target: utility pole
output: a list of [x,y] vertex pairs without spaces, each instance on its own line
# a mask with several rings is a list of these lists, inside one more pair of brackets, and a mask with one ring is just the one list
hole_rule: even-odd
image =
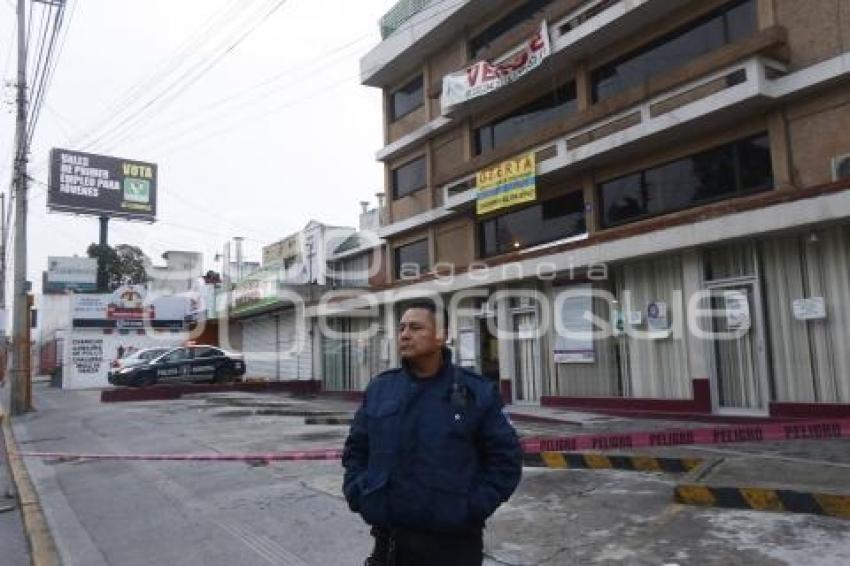
[[28,337],[29,333],[29,305],[26,284],[27,262],[27,183],[28,139],[27,124],[28,110],[26,66],[27,60],[25,0],[17,0],[18,42],[17,103],[15,157],[15,227],[13,313],[12,320],[12,340],[10,414],[15,415],[23,413],[30,409],[28,402],[29,396],[28,390],[30,366]]

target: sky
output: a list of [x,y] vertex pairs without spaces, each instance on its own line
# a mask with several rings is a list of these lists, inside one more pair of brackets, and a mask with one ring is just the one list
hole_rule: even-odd
[[[38,287],[49,256],[84,255],[89,244],[98,240],[98,218],[46,212],[47,159],[50,148],[59,147],[150,162],[158,164],[158,221],[154,224],[110,220],[109,244],[136,244],[158,264],[165,250],[193,250],[205,253],[205,269],[222,269],[213,259],[230,237],[244,236],[246,260],[260,260],[260,247],[299,230],[312,218],[333,225],[357,226],[360,200],[375,203],[375,193],[382,190],[383,172],[374,155],[382,144],[381,91],[359,84],[359,59],[379,42],[378,20],[397,0],[288,0],[267,19],[263,19],[278,0],[67,0],[66,35],[33,141],[29,174],[38,181],[31,184],[28,229],[28,277]],[[15,46],[16,38],[14,0],[0,0],[0,67],[4,86],[0,103],[0,185],[6,193],[11,173],[14,121]],[[227,52],[241,35],[247,37]]]

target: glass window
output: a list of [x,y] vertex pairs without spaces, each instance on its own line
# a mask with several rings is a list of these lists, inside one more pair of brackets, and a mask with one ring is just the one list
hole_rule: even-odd
[[576,88],[572,81],[520,108],[509,114],[480,127],[475,130],[475,153],[480,154],[498,148],[520,136],[524,135],[542,127],[576,110]]
[[215,348],[209,347],[197,347],[193,349],[193,359],[221,357],[222,353],[221,351]]
[[583,194],[580,190],[484,221],[479,224],[481,252],[481,257],[488,257],[581,234],[586,232]]
[[494,42],[504,35],[519,24],[535,16],[536,13],[540,11],[553,1],[551,0],[528,0],[489,26],[473,38],[470,42],[470,50],[473,60],[477,57]]
[[392,93],[390,102],[391,110],[391,119],[394,121],[408,114],[423,105],[423,77],[420,75],[399,89]]
[[594,102],[622,91],[630,87],[644,82],[652,77],[683,65],[696,58],[754,33],[757,28],[757,17],[755,0],[741,0],[731,3],[646,46],[615,61],[594,70],[591,77]]
[[180,348],[172,351],[163,357],[162,361],[165,363],[174,363],[182,361],[188,359],[188,350],[185,348]]
[[686,208],[711,201],[770,189],[773,185],[771,156],[767,134],[760,135],[708,150],[667,164],[602,183],[599,188],[604,226],[611,226],[651,216]]
[[426,159],[424,156],[392,170],[392,178],[393,198],[398,199],[426,187]]
[[430,267],[428,244],[428,240],[421,240],[396,248],[395,251],[395,275],[396,279],[409,279],[416,278],[429,271]]

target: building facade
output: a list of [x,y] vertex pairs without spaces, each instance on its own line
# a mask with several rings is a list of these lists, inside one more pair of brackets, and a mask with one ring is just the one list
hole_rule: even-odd
[[451,307],[451,338],[457,360],[499,380],[504,395],[513,402],[585,408],[755,416],[850,414],[850,288],[850,4],[842,0],[522,0],[401,1],[382,21],[382,41],[361,60],[362,84],[383,90],[385,143],[376,156],[385,166],[386,205],[378,235],[384,240],[381,277],[374,288],[388,325],[396,318],[400,296],[438,295]]

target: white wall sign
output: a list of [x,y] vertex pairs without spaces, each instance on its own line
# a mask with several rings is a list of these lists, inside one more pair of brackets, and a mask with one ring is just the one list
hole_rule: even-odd
[[[561,307],[560,312],[554,313],[559,320],[553,346],[553,354],[555,363],[595,363],[595,350],[592,335],[594,330],[591,316],[593,311],[592,300],[590,293],[591,287],[586,284],[586,292],[576,296],[571,296],[558,303]],[[559,291],[568,288],[553,288],[556,297]]]
[[668,310],[668,305],[664,302],[653,302],[648,305],[647,310],[647,324],[650,331],[665,331],[669,329]]
[[826,319],[827,315],[824,297],[813,297],[811,298],[794,300],[792,306],[794,315],[797,320],[821,320]]
[[751,321],[748,296],[745,291],[735,290],[724,291],[726,322],[727,330],[735,330],[750,329]]

